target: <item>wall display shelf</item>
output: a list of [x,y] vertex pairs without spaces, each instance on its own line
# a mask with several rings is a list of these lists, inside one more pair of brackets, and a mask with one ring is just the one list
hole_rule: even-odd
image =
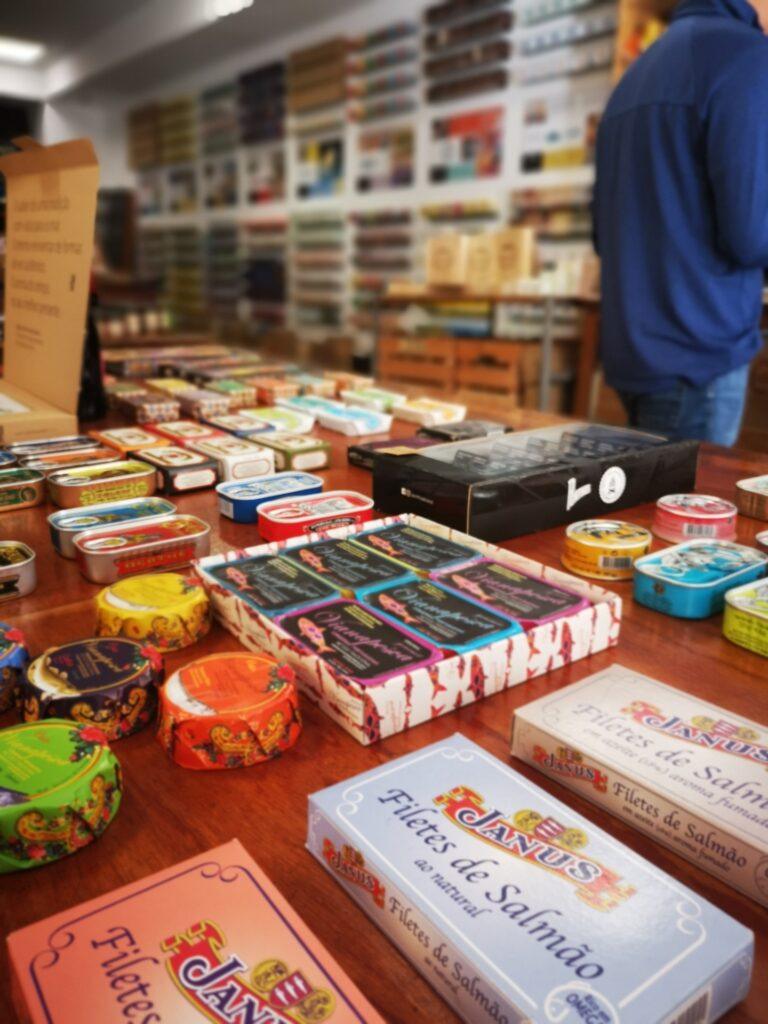
[[243,165],[243,189],[245,202],[250,205],[257,205],[281,202],[285,199],[286,177],[285,151],[282,143],[265,143],[260,145],[249,147],[244,154]]
[[150,103],[129,112],[127,122],[128,163],[133,170],[140,171],[159,166],[161,161],[160,109],[158,103]]
[[408,21],[395,23],[376,30],[354,41],[352,54],[348,63],[348,81],[347,90],[349,101],[348,113],[350,120],[365,123],[415,112],[418,105],[419,67],[419,22]]
[[344,102],[346,98],[347,59],[349,48],[349,41],[342,37],[336,37],[291,53],[287,63],[287,109],[292,114],[305,113]]
[[429,182],[435,185],[498,177],[501,173],[503,161],[504,109],[501,105],[462,113],[434,118],[430,126],[429,163]]
[[171,310],[178,328],[193,330],[207,328],[209,319],[204,298],[204,282],[202,240],[200,231],[193,227],[170,229],[166,234],[164,289],[164,304]]
[[240,135],[240,142],[244,145],[267,142],[274,142],[282,139],[284,134],[285,110],[285,65],[281,60],[256,68],[241,75],[238,80],[238,104]]
[[511,36],[514,22],[511,2],[500,0],[495,3],[457,4],[450,0],[427,8],[424,13],[425,30],[424,39],[425,60],[423,69],[427,84],[425,96],[428,103],[446,103],[505,89],[511,82],[510,63],[513,51]]
[[227,83],[204,90],[200,97],[200,143],[201,151],[204,156],[215,156],[230,153],[235,149],[239,142],[238,99],[238,91],[235,83]]
[[339,211],[324,211],[315,213],[296,214],[291,218],[289,252],[289,282],[292,311],[292,326],[300,333],[315,340],[322,340],[330,334],[340,334],[343,328],[346,297],[346,229],[344,214]]
[[523,174],[533,174],[543,171],[574,169],[591,165],[594,161],[594,150],[599,122],[612,87],[610,72],[603,71],[574,82],[567,79],[546,82],[525,89],[523,103],[523,126],[521,143],[520,170]]
[[411,279],[414,273],[415,215],[410,209],[388,210],[357,212],[350,217],[353,238],[350,260],[352,268],[352,294],[349,326],[355,337],[355,350],[358,355],[372,354],[377,330],[396,330],[400,323],[397,314],[380,312],[380,301],[391,281],[398,279]]
[[194,213],[199,207],[197,172],[195,165],[188,165],[169,168],[166,175],[164,192],[165,202],[162,202],[163,193],[161,193],[161,207],[153,212],[167,212],[172,214],[177,213]]
[[287,296],[286,277],[287,222],[278,219],[271,221],[248,222],[242,226],[242,243],[244,260],[243,271],[243,303],[241,307],[247,328],[257,334],[273,328],[284,327],[286,322],[286,300]]
[[237,225],[232,222],[211,224],[205,237],[204,245],[205,295],[213,326],[223,333],[231,333],[237,326],[239,314],[239,303],[242,291],[243,277],[239,243],[239,233]]
[[190,95],[163,102],[159,109],[160,143],[160,164],[171,165],[193,162],[198,154],[198,128],[196,99]]
[[238,164],[234,155],[209,158],[203,163],[202,176],[202,190],[203,206],[206,210],[232,208],[238,204]]

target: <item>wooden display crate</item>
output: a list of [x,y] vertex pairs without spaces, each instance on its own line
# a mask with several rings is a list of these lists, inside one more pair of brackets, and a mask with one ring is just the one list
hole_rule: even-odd
[[483,341],[459,340],[456,344],[456,382],[459,389],[485,393],[489,395],[501,395],[518,396],[521,380],[521,369],[522,347],[519,343],[500,341]]
[[378,378],[392,385],[398,384],[432,388],[445,392],[452,390],[455,386],[456,340],[449,337],[425,338],[381,337],[378,346]]

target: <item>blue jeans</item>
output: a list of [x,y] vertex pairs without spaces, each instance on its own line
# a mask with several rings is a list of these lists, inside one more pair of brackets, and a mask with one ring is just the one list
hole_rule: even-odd
[[739,436],[746,398],[750,367],[747,365],[717,378],[705,387],[695,387],[681,380],[673,389],[658,393],[639,394],[623,391],[618,392],[628,414],[631,427],[677,439],[696,439],[732,447]]

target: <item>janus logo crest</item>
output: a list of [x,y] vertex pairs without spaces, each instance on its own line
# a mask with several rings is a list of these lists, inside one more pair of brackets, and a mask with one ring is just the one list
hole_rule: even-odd
[[609,911],[620,905],[636,892],[635,887],[622,882],[618,874],[581,852],[588,842],[586,834],[580,830],[566,826],[551,817],[545,817],[533,810],[522,810],[507,818],[500,810],[486,807],[484,798],[468,787],[459,786],[435,798],[434,803],[443,808],[443,813],[462,830],[525,862],[555,874],[575,887],[578,898],[596,910]]
[[534,745],[533,759],[544,768],[560,775],[587,782],[597,791],[602,793],[607,791],[607,777],[605,773],[585,763],[581,752],[565,747],[559,747],[551,754],[539,745]]
[[760,742],[762,736],[756,731],[724,719],[717,720],[707,716],[696,716],[687,721],[677,716],[665,714],[659,707],[642,701],[634,701],[622,709],[622,713],[630,715],[637,723],[652,730],[698,746],[710,750],[720,751],[752,762],[768,768],[768,746]]
[[386,891],[379,879],[366,866],[365,861],[361,853],[350,845],[344,845],[337,850],[330,839],[325,838],[323,842],[323,857],[331,869],[344,879],[360,887],[370,894],[374,902],[378,907],[383,908]]
[[245,976],[248,971],[247,965],[235,955],[224,958],[222,951],[226,943],[223,933],[214,923],[204,921],[191,926],[189,930],[166,939],[161,946],[163,953],[170,953],[166,966],[174,982],[189,1001],[200,1010],[207,1019],[218,1024],[321,1024],[333,1016],[336,1000],[330,991],[314,988],[300,971],[291,972],[286,964],[277,959],[265,960],[252,969],[248,981]]

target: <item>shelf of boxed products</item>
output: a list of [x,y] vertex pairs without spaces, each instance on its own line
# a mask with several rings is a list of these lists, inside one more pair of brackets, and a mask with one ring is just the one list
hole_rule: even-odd
[[286,113],[286,84],[285,63],[281,61],[274,61],[248,71],[240,75],[237,81],[238,95],[238,108],[240,143],[245,146],[249,145],[276,142],[283,139]]
[[240,251],[238,226],[233,222],[211,223],[204,237],[204,275],[206,300],[211,319],[211,326],[220,335],[230,335],[237,330],[239,323],[239,304],[242,293],[242,259]]
[[287,220],[282,219],[249,222],[242,225],[241,230],[243,253],[243,316],[247,332],[259,334],[265,331],[286,326],[286,303],[287,299],[286,260],[288,240]]
[[419,104],[420,66],[420,24],[416,21],[400,21],[381,27],[351,41],[348,64],[347,94],[349,103],[347,110],[350,121],[366,124],[384,119],[412,114]]
[[159,103],[151,103],[129,111],[127,119],[128,165],[137,172],[157,167],[162,163],[160,118]]
[[291,326],[300,335],[317,340],[343,332],[346,303],[346,282],[347,278],[346,255],[347,239],[345,217],[341,212],[325,211],[314,213],[294,214],[290,221],[288,270],[291,312]]
[[206,89],[199,96],[199,133],[201,154],[206,157],[232,153],[239,144],[238,91],[236,83],[228,82]]
[[448,103],[505,90],[511,82],[512,32],[515,20],[510,0],[475,3],[464,0],[448,0],[425,8],[423,15],[423,46],[424,58],[423,71],[426,82],[425,99],[430,104]]
[[210,319],[204,296],[205,291],[202,236],[196,227],[169,229],[166,234],[166,264],[164,276],[163,300],[171,311],[175,324],[182,329],[204,330],[208,327]]
[[198,131],[196,98],[192,96],[182,96],[161,103],[159,107],[160,153],[160,163],[167,166],[190,163],[198,157]]

